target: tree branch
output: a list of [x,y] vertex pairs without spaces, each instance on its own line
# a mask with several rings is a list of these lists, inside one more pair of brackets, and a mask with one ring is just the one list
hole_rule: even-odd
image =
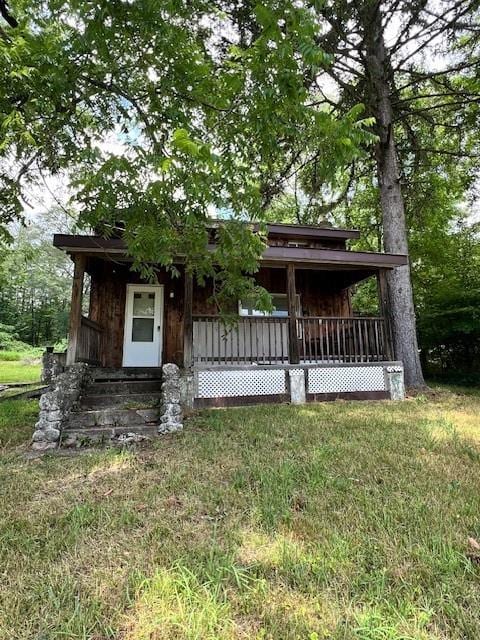
[[[476,98],[471,100],[465,101],[454,101],[442,103],[434,105],[430,105],[430,106],[417,109],[408,110],[408,113],[412,114],[412,115],[441,108],[448,107],[462,106],[468,104],[480,104],[480,98]],[[394,119],[396,121],[400,120],[402,117],[400,116]]]
[[[407,57],[403,58],[397,65],[395,68],[396,72],[409,58],[411,58],[417,54],[440,35],[442,33],[452,26],[458,19],[468,13],[470,9],[470,5],[468,5],[467,8],[461,11],[459,15],[452,19],[452,21],[446,22],[433,33],[421,44],[413,52],[409,52]],[[457,2],[454,8],[456,8],[459,3]]]
[[[455,92],[455,91],[450,92],[446,91],[446,92],[427,94],[416,95],[405,98],[401,98],[392,102],[392,104],[397,105],[403,104],[417,100],[423,99],[427,99],[439,97],[455,97],[453,96],[468,98],[471,96],[474,101],[477,97],[477,93],[469,93],[462,91]],[[470,102],[470,100],[466,100],[466,102]]]
[[18,27],[18,22],[15,17],[11,14],[6,0],[0,0],[0,14],[9,25],[13,28]]
[[429,148],[419,148],[418,151],[421,152],[437,154],[442,155],[446,155],[455,157],[476,159],[480,158],[480,154],[474,154],[463,151],[454,151],[441,149]]

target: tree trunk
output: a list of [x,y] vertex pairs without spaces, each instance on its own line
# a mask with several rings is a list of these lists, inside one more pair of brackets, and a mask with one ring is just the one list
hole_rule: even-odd
[[[367,72],[371,83],[372,108],[376,119],[379,141],[376,146],[376,161],[383,223],[384,247],[387,252],[408,255],[408,244],[404,202],[400,182],[400,177],[394,133],[393,113],[390,96],[391,90],[391,80],[389,76],[389,62],[386,55],[380,12],[378,10],[375,18],[367,28],[370,36],[368,40]],[[405,373],[405,382],[408,387],[421,387],[425,386],[420,360],[416,331],[416,323],[410,269],[408,265],[399,267],[389,272],[387,276],[388,297],[391,308],[392,328],[395,357],[403,362]]]

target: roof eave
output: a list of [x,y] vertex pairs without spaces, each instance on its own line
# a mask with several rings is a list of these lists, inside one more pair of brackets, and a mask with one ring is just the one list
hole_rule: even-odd
[[[266,247],[261,259],[263,263],[277,264],[294,263],[312,267],[316,265],[326,265],[342,267],[378,269],[383,268],[390,269],[408,264],[408,256],[401,254],[393,254],[369,252],[360,252],[336,249],[311,249],[296,247]],[[86,236],[55,234],[53,244],[58,248],[70,253],[88,253],[102,255],[114,254],[127,256],[125,245],[121,239],[106,239],[95,236]],[[209,245],[209,249],[213,250],[216,245]],[[178,261],[184,260],[179,256]]]

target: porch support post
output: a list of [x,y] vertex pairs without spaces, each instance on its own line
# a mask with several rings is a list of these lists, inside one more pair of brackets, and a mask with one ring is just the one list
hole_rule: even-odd
[[391,324],[391,308],[389,302],[388,292],[386,278],[386,269],[379,269],[377,273],[377,287],[380,311],[381,315],[384,319],[385,332],[386,336],[386,356],[388,360],[393,360],[395,356],[393,350],[393,346]]
[[86,260],[85,254],[75,254],[74,259],[74,271],[72,287],[71,303],[69,323],[69,336],[66,360],[67,367],[75,363],[81,323],[83,286]]
[[185,369],[190,369],[193,364],[193,275],[186,271],[185,274],[184,297],[183,337],[183,348],[184,352],[183,359],[183,365]]
[[295,268],[294,263],[289,263],[287,266],[287,297],[289,321],[289,361],[291,364],[295,364],[299,363],[299,353],[297,333],[296,299]]

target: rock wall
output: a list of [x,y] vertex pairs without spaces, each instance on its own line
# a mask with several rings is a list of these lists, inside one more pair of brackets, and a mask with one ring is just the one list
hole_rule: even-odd
[[162,402],[160,422],[158,429],[159,434],[175,432],[183,429],[183,414],[181,404],[181,387],[180,370],[178,366],[172,363],[168,363],[162,366],[163,381],[161,386],[162,396]]
[[53,381],[53,388],[40,397],[39,405],[40,409],[39,420],[36,424],[32,440],[32,449],[43,451],[56,448],[60,442],[62,429],[72,409],[79,398],[83,386],[87,383],[89,377],[88,364],[78,363],[68,367],[65,371],[56,376]]
[[54,353],[52,348],[48,348],[42,355],[42,363],[41,382],[47,384],[51,384],[59,374],[63,372],[65,368],[65,353]]

